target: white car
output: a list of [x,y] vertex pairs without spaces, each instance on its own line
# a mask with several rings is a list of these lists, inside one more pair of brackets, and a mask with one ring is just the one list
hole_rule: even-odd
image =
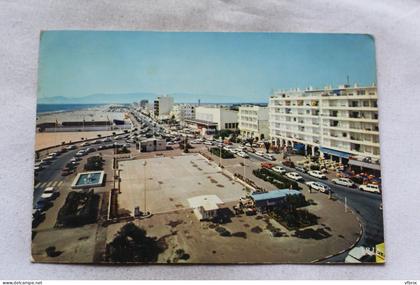
[[276,160],[274,156],[270,154],[264,154],[263,157],[272,161]]
[[82,150],[78,151],[75,155],[77,157],[84,156],[86,154],[84,150]]
[[70,145],[65,148],[67,150],[71,150],[76,149],[76,146],[74,145]]
[[282,168],[284,167],[279,166],[275,166],[272,168],[270,169],[276,172],[281,174],[285,174],[286,173],[286,169]]
[[356,185],[353,181],[347,178],[335,178],[337,179],[332,179],[332,183],[343,186],[350,187],[355,187]]
[[85,142],[80,145],[82,147],[88,146],[91,144],[89,142]]
[[368,184],[366,185],[362,185],[359,187],[359,191],[360,190],[373,193],[379,193],[377,194],[381,193],[379,185],[372,184]]
[[259,156],[264,156],[264,152],[260,151],[256,151],[255,154]]
[[308,171],[308,174],[314,177],[321,179],[327,179],[326,175],[321,172],[322,171],[314,170],[310,170],[312,171]]
[[207,145],[212,145],[214,144],[210,141],[205,141],[204,144]]
[[53,187],[47,187],[44,191],[42,195],[41,194],[41,199],[48,200],[54,199],[57,195],[58,194],[57,190]]
[[243,158],[249,158],[249,157],[245,152],[241,151],[240,151],[236,153],[237,155]]
[[305,183],[310,189],[313,189],[323,193],[329,194],[331,190],[330,187],[322,183],[313,181],[310,181]]
[[237,152],[237,150],[232,148],[228,149],[229,152],[233,154],[236,154]]
[[296,172],[289,172],[285,174],[286,176],[287,177],[293,180],[298,181],[303,181],[303,177],[301,176]]

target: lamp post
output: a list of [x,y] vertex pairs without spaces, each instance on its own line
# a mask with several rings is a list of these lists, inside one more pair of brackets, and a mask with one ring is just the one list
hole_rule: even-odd
[[144,212],[148,211],[146,209],[146,183],[147,178],[146,180],[146,171],[147,161],[145,161],[143,165],[144,165]]
[[219,167],[223,166],[222,165],[221,158],[222,160],[222,144],[220,141],[219,148]]
[[245,157],[244,158],[243,156],[243,179],[245,182],[246,172]]

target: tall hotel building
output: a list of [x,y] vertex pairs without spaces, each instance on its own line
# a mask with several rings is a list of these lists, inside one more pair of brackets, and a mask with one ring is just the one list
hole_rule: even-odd
[[347,162],[349,158],[356,158],[360,161],[371,162],[378,160],[380,156],[377,97],[377,89],[374,85],[367,87],[342,85],[337,88],[328,87],[316,90],[311,88],[304,90],[297,89],[286,91],[277,91],[269,99],[270,138],[279,147],[300,145],[308,155],[317,152],[328,155],[341,161]]
[[239,107],[238,120],[240,133],[244,138],[248,138],[252,137],[258,140],[269,139],[268,108],[260,106],[252,105],[244,105]]
[[154,104],[153,109],[154,118],[161,120],[165,119],[169,119],[169,116],[171,111],[174,104],[174,98],[169,96],[159,96],[154,100]]

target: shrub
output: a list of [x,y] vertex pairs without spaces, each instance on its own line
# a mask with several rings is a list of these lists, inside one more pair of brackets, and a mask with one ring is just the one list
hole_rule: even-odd
[[214,155],[220,157],[220,150],[221,152],[221,157],[224,159],[229,159],[234,158],[234,155],[228,151],[222,148],[222,149],[214,147],[212,148],[210,148],[210,152]]
[[219,234],[221,236],[226,236],[224,237],[231,236],[231,234],[228,230],[223,227],[219,227],[221,226],[215,228],[215,229]]
[[261,233],[262,231],[262,229],[258,226],[256,226],[252,228],[251,231],[251,232],[256,233]]
[[285,188],[290,188],[291,185],[293,189],[301,189],[301,188],[297,182],[290,179],[282,175],[271,170],[265,168],[261,168],[253,171],[253,174],[257,177],[271,183],[280,189]]
[[98,212],[99,196],[98,194],[94,194],[93,190],[86,193],[84,192],[77,192],[73,191],[69,193],[66,199],[65,203],[59,211],[57,217],[57,226],[69,227],[80,226],[86,224],[93,223],[96,221]]
[[86,164],[84,165],[84,169],[87,171],[98,171],[103,169],[103,165],[104,161],[103,161],[102,157],[98,156],[88,157]]
[[247,238],[247,234],[244,232],[236,232],[231,235],[234,237],[238,237],[246,239]]
[[130,222],[122,227],[113,240],[113,241],[108,244],[106,250],[107,260],[115,262],[156,262],[159,254],[164,251],[164,247],[156,238],[148,237],[147,232],[143,229]]

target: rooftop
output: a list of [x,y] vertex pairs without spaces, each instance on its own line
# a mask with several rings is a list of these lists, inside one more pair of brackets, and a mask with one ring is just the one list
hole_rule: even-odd
[[195,208],[202,207],[207,211],[219,209],[218,204],[223,204],[223,202],[218,196],[214,195],[201,195],[203,196],[199,196],[193,197],[188,199],[188,202],[191,208]]
[[275,190],[265,193],[251,194],[252,199],[253,199],[256,201],[260,201],[274,199],[282,198],[287,196],[288,195],[299,195],[302,193],[301,192],[297,190],[283,189],[277,189],[279,190]]

